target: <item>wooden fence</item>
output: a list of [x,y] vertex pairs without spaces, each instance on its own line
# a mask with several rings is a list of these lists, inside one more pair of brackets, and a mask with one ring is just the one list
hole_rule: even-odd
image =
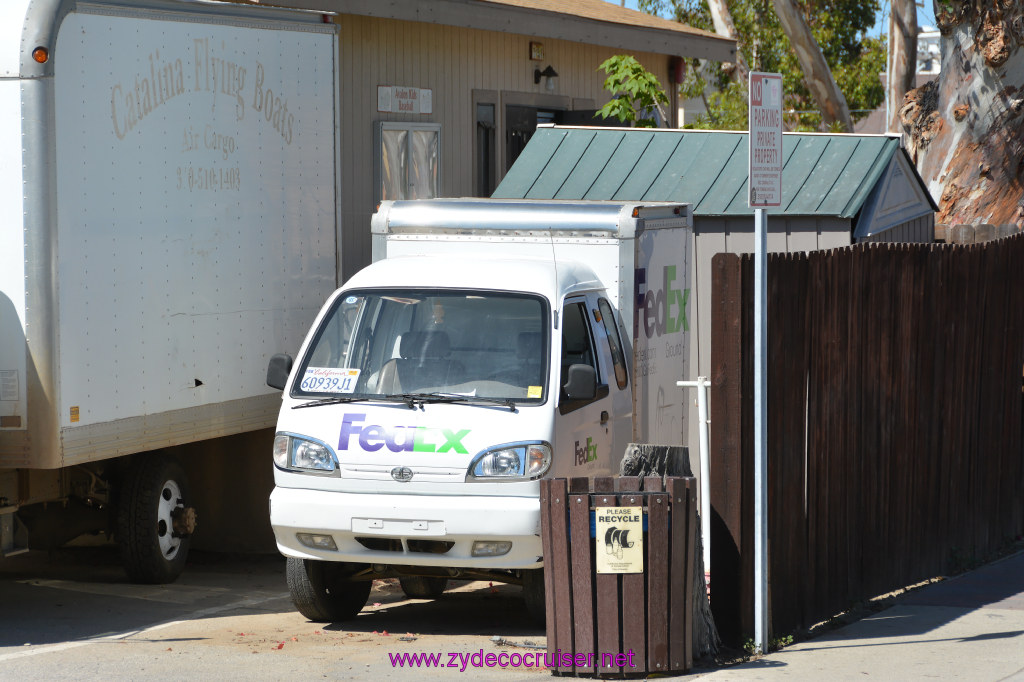
[[[768,272],[768,489],[770,619],[776,635],[806,629],[864,600],[962,567],[964,563],[987,555],[1024,532],[1024,468],[1022,374],[1024,367],[1024,235],[978,245],[861,245],[833,251],[769,256]],[[713,259],[711,417],[712,609],[725,642],[742,642],[753,633],[753,258],[722,254]]]
[[[625,477],[593,479],[582,478],[542,480],[540,498],[545,577],[547,652],[561,675],[609,676],[689,670],[693,661],[693,578],[696,529],[695,478],[668,476],[663,483],[661,476]],[[594,538],[596,512],[609,507],[643,508],[642,573],[596,573],[596,539],[604,552],[604,538]]]

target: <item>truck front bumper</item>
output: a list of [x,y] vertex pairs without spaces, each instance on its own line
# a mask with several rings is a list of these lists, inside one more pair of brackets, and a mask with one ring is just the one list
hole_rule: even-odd
[[[535,569],[541,566],[540,507],[538,498],[497,496],[448,496],[345,493],[275,487],[270,499],[271,522],[279,551],[286,556],[307,559],[407,566],[454,567],[481,569]],[[510,551],[499,556],[474,556],[474,544],[510,541]],[[310,546],[309,536],[330,536],[337,549]]]

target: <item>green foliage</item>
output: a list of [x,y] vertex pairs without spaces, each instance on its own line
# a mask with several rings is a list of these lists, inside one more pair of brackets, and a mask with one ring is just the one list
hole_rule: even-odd
[[845,95],[854,120],[862,118],[884,101],[885,92],[879,75],[886,70],[887,48],[885,41],[878,38],[865,38],[862,44],[862,52],[860,58],[832,69],[834,77],[840,89]]
[[723,89],[712,92],[706,99],[707,111],[686,127],[696,129],[727,130],[748,130],[748,116],[747,85],[734,82],[728,82]]
[[611,93],[613,98],[598,111],[602,118],[614,117],[625,124],[633,123],[638,127],[657,127],[653,112],[669,102],[658,79],[641,65],[634,57],[627,55],[616,55],[603,62],[598,68],[604,70],[607,76],[603,87]]
[[[879,0],[801,0],[804,15],[840,89],[844,94],[854,120],[861,118],[885,99],[879,75],[886,69],[886,47],[884,39],[868,37],[867,32],[873,25],[879,6]],[[801,67],[775,12],[772,0],[729,0],[728,4],[738,36],[738,46],[751,70],[782,73],[784,89],[784,108],[792,113],[786,115],[787,130],[822,130],[822,117],[804,82]],[[707,96],[708,114],[690,126],[704,128],[747,129],[745,110],[747,83],[732,84],[728,72],[715,63],[706,63],[689,74],[682,93],[684,97],[702,96],[706,85],[716,92]],[[671,17],[693,27],[713,31],[713,24],[707,0],[639,0],[639,7],[645,11]]]
[[[768,645],[768,652],[774,652],[780,650],[785,647],[793,644],[794,640],[793,635],[785,635],[785,636],[773,638]],[[754,657],[760,656],[762,653],[761,648],[754,643],[753,639],[747,639],[743,645],[743,649],[747,660]]]
[[786,635],[782,637],[773,638],[769,645],[770,651],[777,651],[785,647],[793,644],[794,640],[793,635]]

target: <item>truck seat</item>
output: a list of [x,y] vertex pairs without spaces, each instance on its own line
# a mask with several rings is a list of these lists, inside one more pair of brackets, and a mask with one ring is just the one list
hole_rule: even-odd
[[569,367],[574,364],[586,364],[593,365],[585,323],[579,316],[566,314],[563,327],[562,342],[561,386],[564,386],[567,380]]
[[382,368],[378,388],[379,393],[388,394],[428,390],[442,390],[461,375],[461,364],[451,359],[451,349],[449,335],[443,331],[426,331],[422,332],[407,332],[401,336],[399,347],[400,358],[392,358]]
[[517,337],[517,358],[520,364],[519,381],[520,386],[532,386],[543,385],[543,379],[541,375],[543,363],[542,350],[542,336],[540,332],[520,332]]

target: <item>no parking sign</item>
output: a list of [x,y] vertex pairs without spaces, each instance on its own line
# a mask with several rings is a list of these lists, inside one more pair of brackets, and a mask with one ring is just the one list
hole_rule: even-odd
[[753,208],[777,207],[781,205],[782,143],[782,74],[751,72],[749,76],[749,135],[748,205]]

